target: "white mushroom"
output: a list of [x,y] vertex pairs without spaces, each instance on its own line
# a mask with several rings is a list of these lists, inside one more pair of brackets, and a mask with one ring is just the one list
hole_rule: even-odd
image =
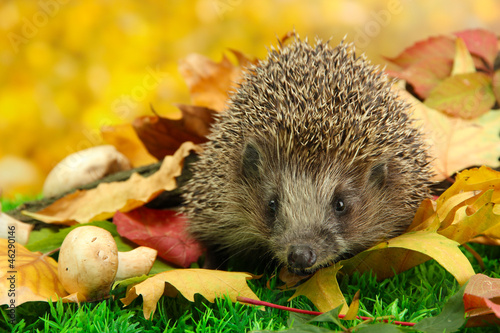
[[47,197],[54,196],[74,188],[102,178],[110,174],[123,170],[127,170],[131,168],[130,162],[124,155],[117,151],[115,147],[110,145],[103,145],[86,149],[72,154],[66,157],[53,168],[46,179],[43,188],[43,194]]
[[[125,263],[120,276],[131,277],[148,273],[156,257],[157,250],[150,249],[146,250],[142,249],[119,254],[115,241],[112,235],[107,230],[93,226],[82,226],[71,231],[66,237],[60,249],[58,266],[59,278],[63,286],[69,294],[78,292],[90,300],[97,300],[107,296],[116,277],[119,265],[119,257],[126,256]],[[127,268],[133,268],[136,273],[131,273]]]

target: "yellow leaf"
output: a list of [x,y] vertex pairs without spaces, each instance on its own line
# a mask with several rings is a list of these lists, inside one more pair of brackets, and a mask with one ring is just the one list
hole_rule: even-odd
[[343,319],[346,320],[352,320],[356,319],[357,314],[359,309],[359,304],[360,290],[358,290],[355,294],[351,303],[348,311]]
[[181,173],[184,158],[188,155],[191,150],[200,150],[197,146],[190,142],[185,142],[173,156],[166,156],[158,171],[147,178],[135,173],[125,182],[101,183],[96,189],[77,191],[58,200],[51,205],[36,213],[23,211],[24,214],[41,221],[48,223],[57,223],[64,224],[85,223],[96,220],[103,220],[112,217],[116,211],[126,212],[138,207],[150,201],[164,191],[169,191],[177,188],[176,179]]
[[183,76],[189,88],[192,103],[199,106],[204,106],[221,112],[225,107],[228,98],[228,94],[233,91],[237,83],[241,80],[242,72],[242,67],[233,65],[225,55],[221,61],[217,63],[201,55],[196,54],[192,54],[179,62],[179,71]]
[[[39,252],[31,252],[21,245],[17,243],[9,243],[7,239],[0,239],[0,272],[2,272],[0,278],[0,304],[9,304],[14,298],[16,306],[29,301],[48,301],[50,297],[54,301],[67,295],[62,285],[59,281],[57,263],[54,259]],[[15,252],[10,251],[15,250]]]
[[300,295],[307,297],[321,312],[326,312],[338,307],[342,304],[343,306],[341,311],[342,315],[348,312],[348,307],[345,299],[339,287],[338,282],[336,277],[337,273],[342,267],[341,263],[337,263],[334,265],[317,271],[312,277],[297,288],[294,294],[289,300],[289,301]]
[[[456,241],[447,238],[432,231],[418,231],[416,232],[409,232],[377,245],[365,251],[350,259],[339,262],[344,266],[343,271],[349,274],[355,271],[363,272],[372,270],[375,275],[380,279],[389,277],[404,271],[426,261],[430,258],[434,259],[449,272],[454,276],[461,285],[465,283],[475,273],[467,258],[460,250]],[[413,253],[418,252],[420,255]]]
[[458,37],[456,40],[456,49],[453,67],[451,75],[463,74],[476,72],[474,62],[472,57],[468,50],[466,45],[462,38]]
[[[156,311],[156,304],[168,286],[173,286],[188,300],[194,302],[194,295],[199,294],[206,298],[209,302],[214,302],[215,298],[227,296],[231,301],[236,302],[236,297],[241,296],[257,300],[258,298],[247,285],[246,281],[255,277],[249,273],[237,272],[229,272],[216,270],[196,269],[177,269],[158,274],[136,285],[129,289],[125,298],[121,299],[124,304],[128,305],[141,294],[144,302],[144,315],[147,320]],[[170,289],[169,294],[173,294]]]
[[423,104],[404,90],[398,89],[398,94],[404,99],[414,106],[413,115],[417,126],[422,128],[426,140],[430,147],[430,153],[433,159],[433,167],[436,174],[434,180],[440,181],[450,176],[457,171],[476,165],[486,165],[495,166],[499,164],[498,157],[500,153],[500,141],[498,137],[498,128],[500,128],[500,112],[488,112],[480,117],[472,120],[467,120],[448,116]]
[[101,128],[101,134],[105,142],[106,142],[112,145],[129,159],[134,168],[154,163],[158,161],[156,158],[150,155],[134,130],[133,126],[130,124],[122,124],[124,125],[106,126]]

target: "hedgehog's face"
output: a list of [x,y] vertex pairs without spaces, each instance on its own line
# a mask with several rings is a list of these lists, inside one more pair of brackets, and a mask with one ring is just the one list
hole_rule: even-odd
[[353,255],[375,244],[394,232],[392,217],[385,212],[391,211],[390,195],[387,195],[387,167],[385,163],[370,163],[355,170],[349,170],[323,157],[324,161],[316,164],[317,170],[298,167],[296,162],[290,163],[277,163],[276,157],[261,149],[255,144],[247,144],[243,154],[243,176],[257,187],[260,196],[250,200],[259,202],[260,211],[255,225],[265,225],[268,231],[263,237],[262,241],[277,260],[288,267],[290,271],[301,274],[308,274],[339,260]]

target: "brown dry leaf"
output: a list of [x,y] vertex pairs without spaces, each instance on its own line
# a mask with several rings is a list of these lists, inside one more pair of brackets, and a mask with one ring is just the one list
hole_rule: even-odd
[[345,314],[348,312],[349,308],[338,284],[336,276],[338,272],[342,267],[342,263],[336,263],[336,264],[318,271],[309,279],[298,287],[296,288],[295,292],[289,301],[298,296],[302,295],[306,297],[317,307],[320,312],[326,312],[336,308],[342,304],[341,314]]
[[133,126],[138,136],[150,154],[161,160],[166,156],[174,153],[183,142],[189,141],[198,144],[208,141],[206,137],[209,134],[210,126],[213,121],[213,116],[217,112],[207,107],[177,104],[182,113],[182,119],[170,119],[157,116],[145,116],[137,118],[133,121]]
[[23,211],[24,214],[41,221],[48,223],[54,223],[70,225],[77,223],[86,223],[91,221],[108,219],[114,215],[116,211],[127,212],[150,201],[164,191],[170,191],[177,187],[175,178],[181,174],[184,159],[192,150],[199,151],[199,147],[190,142],[186,142],[177,150],[173,156],[166,156],[159,170],[148,178],[135,173],[125,182],[101,183],[96,189],[77,191],[58,200],[51,205],[36,213]]
[[496,278],[492,278],[482,274],[477,274],[471,278],[465,289],[463,298],[465,310],[468,318],[467,327],[483,326],[495,324],[496,325],[500,324],[500,279]]
[[160,273],[134,286],[127,291],[126,297],[120,300],[127,306],[141,294],[143,299],[144,305],[143,309],[145,318],[148,319],[154,314],[157,302],[164,293],[165,287],[172,286],[178,290],[189,301],[194,302],[194,295],[199,294],[206,298],[209,302],[214,302],[215,298],[227,296],[231,301],[236,302],[236,297],[241,296],[257,300],[258,298],[247,285],[246,280],[257,278],[249,273],[237,272],[229,272],[216,270],[196,269],[179,269]]
[[399,96],[413,105],[413,116],[416,120],[416,125],[422,127],[426,140],[430,147],[430,153],[434,160],[433,165],[436,174],[433,180],[440,181],[449,177],[456,172],[475,165],[484,165],[495,166],[499,164],[498,158],[500,154],[500,143],[498,130],[500,126],[500,112],[489,112],[474,120],[465,120],[448,116],[423,104],[405,90],[397,88]]
[[233,51],[240,62],[238,66],[233,65],[225,55],[221,61],[217,63],[208,58],[198,54],[192,54],[179,62],[179,70],[187,83],[190,93],[192,103],[199,106],[204,106],[217,111],[222,111],[225,107],[228,98],[228,94],[234,90],[236,85],[242,79],[242,67],[254,62],[245,57],[242,53]]
[[122,124],[124,125],[107,126],[101,127],[101,134],[105,142],[112,145],[120,152],[126,156],[134,168],[154,163],[155,163],[159,160],[149,154],[146,148],[135,132],[131,124]]
[[[7,239],[0,239],[0,272],[2,272],[0,279],[0,304],[9,304],[12,299],[16,300],[16,306],[29,301],[48,301],[50,297],[54,301],[67,295],[58,278],[58,273],[57,262],[52,258],[39,252],[31,252],[21,245],[17,243],[9,243]],[[15,250],[15,257],[10,250]],[[15,287],[11,288],[13,282]],[[8,244],[13,244],[10,248]]]

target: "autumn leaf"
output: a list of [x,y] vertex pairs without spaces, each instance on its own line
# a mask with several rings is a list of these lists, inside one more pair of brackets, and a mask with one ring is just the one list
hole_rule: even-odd
[[183,142],[189,141],[198,144],[208,141],[206,137],[209,133],[210,126],[213,121],[215,111],[206,107],[177,104],[182,113],[182,119],[171,119],[158,116],[145,116],[138,118],[133,121],[133,126],[137,134],[142,142],[146,147],[150,154],[161,160],[168,155],[172,155]]
[[134,168],[154,163],[155,163],[159,160],[149,154],[144,145],[135,132],[131,124],[124,124],[120,125],[108,126],[101,127],[101,134],[105,142],[112,145],[120,152],[128,158]]
[[150,201],[164,191],[170,191],[177,187],[175,178],[181,174],[184,157],[189,156],[190,150],[198,150],[197,146],[190,142],[185,142],[176,152],[173,156],[167,156],[158,171],[149,177],[144,177],[135,173],[125,182],[101,183],[96,189],[86,190],[80,190],[70,194],[56,201],[51,205],[36,213],[24,211],[23,213],[35,219],[48,223],[55,223],[71,225],[77,223],[86,223],[91,221],[108,219],[114,215],[116,211],[126,212],[141,206],[145,203]]
[[447,238],[432,231],[418,231],[414,232],[409,232],[384,242],[380,243],[350,259],[339,262],[343,267],[343,272],[351,275],[354,271],[363,272],[371,271],[376,275],[378,279],[384,279],[409,269],[432,258],[436,260],[439,264],[454,276],[461,285],[468,281],[471,276],[474,275],[474,271],[469,261],[460,250],[456,241]]
[[456,38],[456,49],[451,76],[462,74],[472,73],[476,72],[476,70],[473,59],[465,43],[462,38]]
[[464,291],[463,300],[466,313],[468,318],[467,327],[482,326],[494,324],[500,324],[500,279],[496,278],[492,278],[482,274],[477,274],[471,278]]
[[144,306],[143,310],[145,318],[149,319],[156,309],[156,304],[165,291],[169,289],[169,295],[173,296],[172,293],[172,287],[182,294],[189,301],[194,302],[194,295],[199,294],[206,298],[208,301],[213,303],[216,297],[222,297],[227,296],[232,302],[236,302],[237,295],[257,300],[258,298],[247,285],[246,280],[257,278],[248,273],[200,269],[179,269],[158,274],[130,288],[127,293],[126,297],[120,300],[126,305],[129,305],[132,301],[140,295],[142,295]]
[[196,54],[192,54],[179,62],[179,70],[187,83],[190,93],[192,104],[199,106],[203,106],[218,111],[222,111],[225,107],[228,98],[228,94],[234,90],[237,83],[241,80],[243,72],[242,67],[254,62],[243,56],[240,52],[235,52],[236,56],[239,62],[239,66],[233,65],[225,55],[221,62],[217,63],[201,55]]
[[477,73],[458,74],[445,79],[434,88],[430,93],[425,102],[427,106],[444,112],[451,116],[467,119],[471,119],[476,118],[488,112],[495,103],[495,99],[492,88],[491,78],[486,74],[477,72]]
[[202,252],[199,244],[188,236],[185,231],[187,218],[172,210],[157,210],[141,207],[127,213],[117,212],[113,218],[113,223],[117,225],[117,230],[120,235],[129,239],[135,243],[158,250],[158,255],[167,261],[183,267],[189,267],[190,264],[197,261]]
[[489,112],[474,120],[465,120],[448,116],[422,103],[406,91],[395,87],[399,96],[413,105],[413,116],[416,126],[421,127],[429,146],[429,151],[433,159],[433,167],[436,175],[434,179],[438,181],[449,177],[456,172],[477,165],[486,165],[495,166],[499,163],[498,158],[500,154],[500,143],[498,131],[500,127],[500,112]]
[[431,59],[442,58],[453,59],[455,52],[455,43],[453,39],[446,36],[438,36],[436,37],[431,37],[425,40],[420,41],[409,47],[397,56],[393,58],[385,58],[389,61],[403,68],[403,69],[425,59]]
[[300,295],[307,297],[316,307],[321,312],[327,312],[341,305],[342,305],[341,313],[346,314],[349,308],[338,284],[336,276],[338,272],[342,267],[342,263],[336,263],[336,264],[318,271],[310,278],[305,282],[298,286],[289,301]]
[[29,301],[46,301],[50,298],[55,301],[59,298],[67,295],[58,278],[58,273],[57,262],[52,258],[39,252],[31,252],[21,245],[17,243],[9,243],[7,239],[0,239],[0,271],[2,274],[0,277],[0,304],[10,304],[11,298],[16,300],[16,306]]
[[498,52],[498,43],[497,36],[493,33],[489,31],[481,29],[474,29],[472,30],[467,30],[455,33],[455,35],[463,40],[466,46],[470,53],[478,56],[485,61],[488,65],[490,69],[493,68],[493,64]]
[[450,75],[453,65],[452,59],[442,57],[437,58],[426,58],[414,63],[410,65],[400,72],[396,71],[385,71],[390,75],[404,80],[411,85],[416,94],[423,99],[427,98],[429,94],[439,83]]

